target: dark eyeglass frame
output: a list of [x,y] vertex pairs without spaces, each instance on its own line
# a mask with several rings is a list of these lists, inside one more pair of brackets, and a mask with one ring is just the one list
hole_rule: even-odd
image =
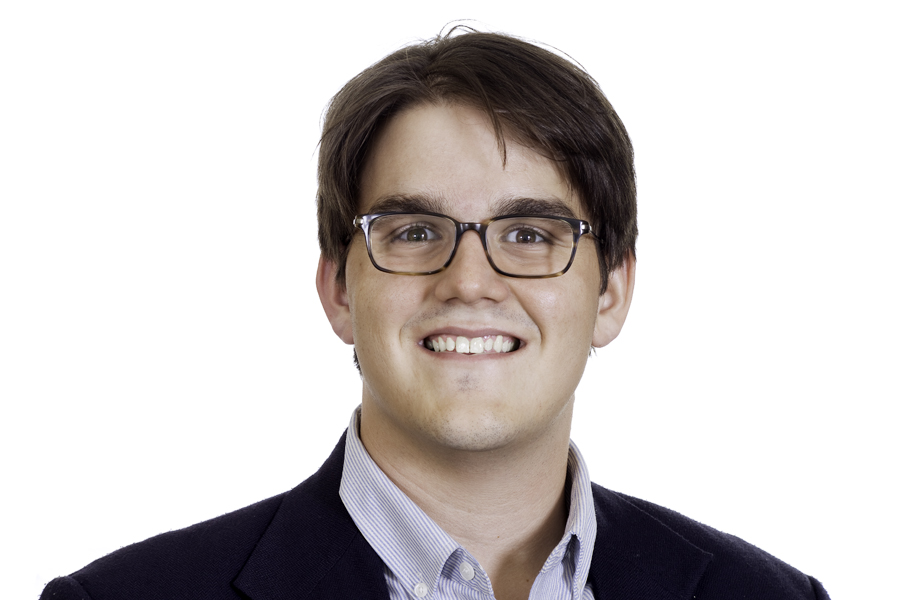
[[[508,277],[530,279],[542,279],[558,277],[566,273],[574,261],[578,243],[581,237],[588,234],[593,235],[595,239],[599,239],[592,229],[590,223],[584,220],[553,215],[529,214],[519,214],[505,215],[481,222],[460,222],[447,215],[439,213],[423,211],[403,212],[388,212],[359,215],[354,218],[352,224],[363,231],[365,237],[367,250],[371,263],[376,269],[385,273],[414,276],[435,274],[447,269],[455,256],[462,236],[465,232],[472,230],[479,234],[486,257],[490,265],[497,273]],[[563,269],[554,273],[543,275],[523,275],[509,273],[500,269],[494,262],[488,249],[486,233],[489,226],[492,222],[519,218],[540,218],[551,219],[567,223],[571,228],[573,235],[572,247],[569,260]],[[453,249],[444,265],[438,269],[425,272],[407,272],[391,270],[378,265],[372,253],[370,235],[372,223],[379,217],[401,215],[426,215],[447,219],[455,224],[456,237]]]

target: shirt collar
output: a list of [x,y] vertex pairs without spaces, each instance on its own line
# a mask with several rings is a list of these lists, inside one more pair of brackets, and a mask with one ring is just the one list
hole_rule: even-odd
[[557,563],[562,560],[572,560],[574,569],[572,589],[576,598],[581,598],[583,589],[587,581],[597,532],[597,522],[589,473],[584,458],[575,444],[570,439],[567,466],[567,483],[570,487],[568,515],[564,536],[548,558],[541,572],[547,572]]
[[[359,436],[358,431],[360,407],[353,412],[347,434],[340,498],[363,536],[407,590],[414,591],[417,585],[424,584],[429,591],[435,589],[442,570],[449,557],[461,546],[437,525],[385,475],[369,455]],[[562,560],[572,560],[574,569],[573,591],[579,599],[586,582],[597,531],[597,524],[589,475],[584,459],[577,447],[570,441],[567,468],[567,481],[571,489],[567,522],[564,536],[548,558],[540,573],[548,572]]]
[[446,559],[460,546],[436,524],[389,479],[370,457],[358,435],[359,407],[353,413],[347,433],[343,471],[340,489],[340,498],[363,536],[407,590],[413,593],[417,585],[425,584],[428,590],[434,590]]

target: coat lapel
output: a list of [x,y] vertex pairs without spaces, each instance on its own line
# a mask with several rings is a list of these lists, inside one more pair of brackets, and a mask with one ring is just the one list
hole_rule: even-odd
[[388,600],[383,563],[359,532],[338,496],[343,467],[345,436],[342,437],[334,451],[317,473],[286,494],[278,511],[252,554],[234,582],[235,587],[254,600],[367,598]]
[[685,600],[692,597],[713,555],[695,546],[621,495],[592,484],[597,518],[597,535],[589,575],[596,600]]

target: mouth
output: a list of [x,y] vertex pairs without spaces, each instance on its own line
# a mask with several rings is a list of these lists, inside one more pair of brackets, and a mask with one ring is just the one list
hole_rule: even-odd
[[495,354],[515,352],[522,344],[519,339],[511,336],[497,335],[489,335],[469,337],[444,334],[427,336],[422,342],[425,348],[434,352],[452,352],[471,355],[478,354]]

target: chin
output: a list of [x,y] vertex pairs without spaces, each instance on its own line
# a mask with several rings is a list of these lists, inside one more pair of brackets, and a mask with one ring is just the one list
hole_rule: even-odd
[[522,425],[502,410],[491,410],[485,406],[469,407],[455,407],[431,418],[424,424],[423,433],[439,445],[448,449],[475,452],[497,450],[515,442],[522,432]]

